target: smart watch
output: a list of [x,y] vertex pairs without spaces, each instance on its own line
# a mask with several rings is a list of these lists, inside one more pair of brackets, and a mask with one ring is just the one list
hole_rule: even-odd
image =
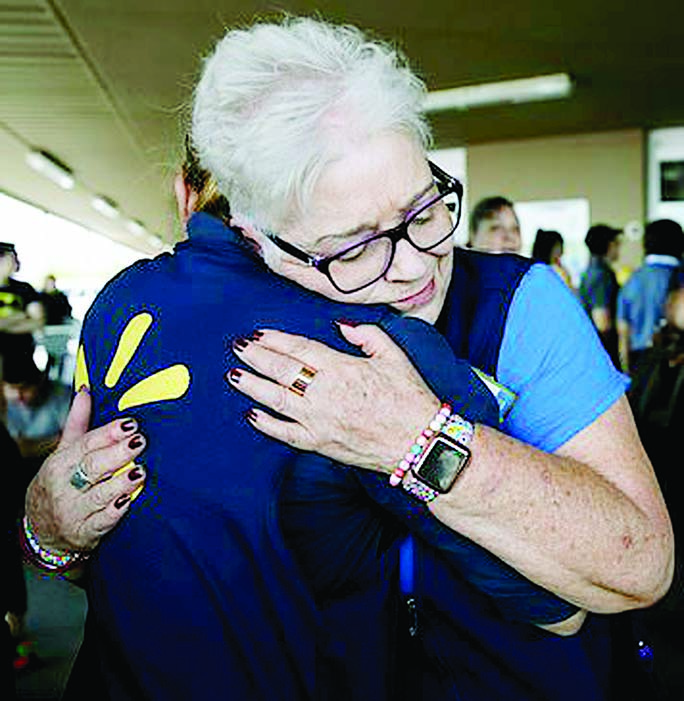
[[456,480],[471,459],[471,452],[468,447],[474,431],[473,425],[458,415],[452,415],[441,431],[435,434],[417,462],[405,476],[402,485],[405,490],[421,501],[430,502],[440,495],[449,492]]

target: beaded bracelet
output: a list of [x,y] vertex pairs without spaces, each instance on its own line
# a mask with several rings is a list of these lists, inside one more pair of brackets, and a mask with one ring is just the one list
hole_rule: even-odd
[[452,408],[450,404],[446,403],[442,403],[439,410],[435,415],[429,424],[421,433],[404,457],[390,475],[389,480],[390,485],[394,487],[398,486],[402,481],[404,476],[418,460],[428,444],[430,439],[435,433],[439,432],[452,414]]
[[60,574],[72,568],[88,557],[88,553],[77,551],[67,551],[62,554],[50,551],[42,547],[33,531],[26,515],[23,516],[22,523],[22,528],[20,532],[22,549],[32,563],[41,569],[54,574]]

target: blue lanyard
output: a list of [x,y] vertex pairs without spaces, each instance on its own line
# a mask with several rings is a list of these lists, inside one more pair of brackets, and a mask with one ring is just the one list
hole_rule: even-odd
[[415,562],[414,541],[412,536],[408,535],[400,544],[399,561],[399,581],[401,594],[406,597],[414,594],[414,574]]
[[417,636],[418,630],[418,604],[415,597],[415,543],[412,536],[408,535],[400,544],[399,559],[399,583],[400,591],[405,603],[408,617],[408,632],[411,637]]

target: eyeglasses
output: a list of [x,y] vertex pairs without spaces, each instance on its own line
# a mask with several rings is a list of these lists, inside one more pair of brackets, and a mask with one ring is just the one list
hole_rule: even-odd
[[409,212],[403,223],[392,229],[376,233],[329,256],[317,256],[311,255],[284,240],[273,232],[265,232],[266,236],[280,249],[324,274],[338,291],[345,294],[356,292],[371,285],[386,275],[394,259],[398,242],[405,239],[419,252],[426,252],[442,244],[452,236],[460,222],[463,191],[462,184],[430,161],[429,166],[434,177],[434,185],[415,208]]

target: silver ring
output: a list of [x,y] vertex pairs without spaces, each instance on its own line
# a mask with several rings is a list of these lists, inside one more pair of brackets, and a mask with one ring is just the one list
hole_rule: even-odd
[[83,463],[79,462],[71,476],[69,482],[73,487],[80,491],[82,491],[92,485],[84,469]]
[[313,380],[317,372],[314,368],[304,365],[298,373],[295,379],[288,388],[291,391],[299,396],[304,396],[305,393],[308,387]]

